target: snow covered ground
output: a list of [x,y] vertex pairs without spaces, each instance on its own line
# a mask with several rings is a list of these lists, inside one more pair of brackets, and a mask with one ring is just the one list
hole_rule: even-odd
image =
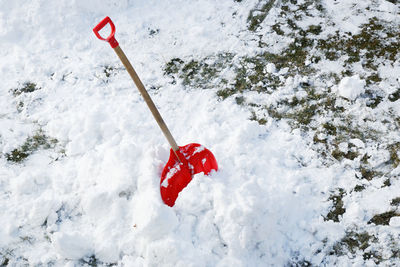
[[[322,137],[331,142],[324,132],[315,132],[316,139],[303,127],[293,127],[290,117],[277,118],[259,109],[251,109],[237,100],[245,97],[246,103],[270,105],[280,112],[280,101],[294,95],[300,99],[307,99],[307,92],[298,88],[312,80],[318,90],[325,88],[315,79],[297,73],[291,76],[291,68],[279,68],[278,62],[265,64],[265,76],[274,75],[280,83],[279,89],[270,94],[249,90],[224,98],[218,97],[222,79],[233,80],[235,68],[225,69],[207,90],[186,84],[180,76],[171,83],[171,76],[165,75],[165,66],[174,59],[197,60],[222,53],[233,54],[232,62],[264,52],[281,53],[294,39],[287,33],[292,30],[284,23],[273,33],[275,22],[282,21],[280,10],[294,10],[309,1],[274,1],[265,18],[261,19],[259,28],[249,29],[249,13],[257,16],[267,9],[266,1],[247,0],[157,1],[132,0],[82,1],[0,1],[0,71],[1,76],[0,97],[0,264],[14,266],[112,266],[291,266],[400,264],[398,207],[400,194],[399,168],[391,168],[385,163],[398,160],[396,150],[386,150],[385,144],[400,141],[398,125],[381,121],[400,117],[396,94],[399,89],[400,56],[378,62],[377,71],[381,80],[374,88],[382,93],[383,102],[373,109],[367,100],[369,69],[357,62],[351,65],[351,75],[344,74],[348,54],[334,60],[305,61],[322,73],[341,73],[328,89],[338,97],[336,105],[344,109],[343,117],[353,115],[385,134],[376,140],[357,138],[339,144],[329,160],[321,156]],[[96,39],[91,29],[106,16],[110,16],[117,28],[116,37],[147,88],[179,145],[197,142],[212,150],[221,169],[209,176],[198,174],[180,195],[173,209],[164,205],[159,194],[160,173],[169,156],[169,147],[133,83],[109,45]],[[355,0],[337,1],[317,1],[325,11],[325,17],[317,16],[317,4],[307,9],[315,18],[299,20],[297,27],[308,29],[316,23],[323,28],[316,39],[325,39],[337,31],[357,35],[373,16],[396,26],[400,25],[399,6],[395,1],[379,0],[360,2]],[[374,215],[391,212],[389,225],[377,223]],[[328,113],[313,115],[316,125],[327,125]],[[357,175],[367,176],[372,170],[387,171],[370,179],[358,179]],[[369,170],[358,169],[366,154]],[[332,206],[346,210],[335,215]],[[266,120],[248,118],[266,115]],[[367,121],[368,116],[381,119]],[[356,147],[358,155],[350,156]],[[340,243],[347,246],[339,251]],[[394,38],[386,34],[388,42]],[[368,54],[368,47],[361,52]]]

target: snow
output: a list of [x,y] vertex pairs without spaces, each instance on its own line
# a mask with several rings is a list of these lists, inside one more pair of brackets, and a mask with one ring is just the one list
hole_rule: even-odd
[[332,12],[328,15],[333,19],[336,27],[344,32],[350,32],[353,34],[357,34],[360,29],[359,27],[360,25],[368,22],[369,17],[360,11],[367,9],[369,2],[362,2],[354,0],[350,0],[348,1],[324,1],[325,6]]
[[365,89],[365,84],[366,84],[364,80],[360,79],[359,75],[353,75],[355,76],[347,77],[343,78],[340,82],[338,86],[338,91],[339,95],[350,100],[355,100],[360,94],[364,93]]
[[199,146],[198,148],[197,146],[193,153],[193,155],[197,153],[199,153],[205,150],[205,147],[203,146]]
[[66,232],[68,233],[60,232],[55,232],[52,238],[53,245],[56,251],[61,257],[72,260],[77,260],[92,252],[91,250],[93,246],[90,242],[88,238],[81,235],[77,232]]
[[269,63],[266,65],[266,69],[268,73],[275,73],[276,71],[276,69],[275,64],[271,63]]
[[400,217],[392,217],[390,220],[389,224],[390,226],[399,228],[400,226]]
[[180,164],[177,164],[169,170],[164,180],[161,184],[162,187],[168,187],[169,183],[169,179],[171,179],[175,174],[181,170],[181,168]]
[[[397,196],[396,187],[386,189],[384,197],[379,189],[384,180],[373,181],[374,187],[366,193],[360,193],[354,204],[346,204],[347,211],[341,224],[325,222],[323,216],[330,207],[329,193],[338,186],[349,187],[354,185],[355,173],[342,165],[323,166],[300,132],[293,131],[285,121],[269,121],[265,126],[249,120],[250,112],[230,99],[219,101],[214,90],[190,90],[179,84],[170,84],[161,67],[172,58],[231,51],[239,54],[254,53],[251,36],[244,32],[249,8],[258,2],[253,0],[242,5],[233,1],[129,1],[56,1],[40,0],[31,2],[19,1],[2,1],[0,12],[0,72],[3,78],[0,87],[0,234],[0,255],[8,258],[11,266],[32,265],[77,266],[94,254],[101,263],[115,263],[119,266],[283,266],[296,255],[302,255],[314,265],[322,265],[327,249],[346,234],[344,226],[371,218],[374,212],[386,212],[384,204]],[[117,28],[116,37],[147,88],[153,85],[160,88],[149,92],[179,145],[197,142],[210,149],[217,159],[219,171],[207,176],[199,173],[180,194],[173,209],[163,204],[159,192],[161,171],[168,159],[169,148],[140,95],[109,45],[96,39],[91,29],[106,15],[110,16]],[[21,164],[9,163],[3,155],[21,146],[25,140],[40,129],[58,141],[64,152],[53,150],[39,150]],[[330,14],[341,29],[355,33],[368,18],[357,13],[353,16],[345,11],[355,4],[359,10],[366,6],[358,1],[324,1],[326,7],[337,12]],[[357,75],[343,78],[338,87],[338,95],[353,101],[364,93],[365,81]],[[17,87],[26,81],[36,82],[40,90],[14,98],[9,90]],[[397,6],[380,1],[379,9],[388,12],[397,12]],[[267,73],[287,74],[288,68],[277,70],[274,64],[266,64]],[[388,159],[388,155],[376,153],[371,158],[377,166]],[[383,74],[391,78],[390,72],[399,70],[399,66],[379,66]],[[286,79],[285,89],[291,92],[298,84],[297,79]],[[107,78],[103,73],[104,66],[111,66],[119,71]],[[274,96],[248,95],[261,101],[273,101]],[[355,262],[344,256],[336,260],[344,266]],[[352,139],[352,144],[364,149],[366,145],[360,139]],[[399,217],[392,217],[390,227],[399,227]],[[18,101],[24,101],[26,107],[19,113],[16,108]],[[327,68],[337,70],[341,63],[331,61]],[[168,179],[176,170],[172,169],[161,186],[168,186]],[[340,144],[340,150],[348,151],[347,144]],[[159,33],[149,35],[151,29]],[[313,22],[305,21],[304,27]]]

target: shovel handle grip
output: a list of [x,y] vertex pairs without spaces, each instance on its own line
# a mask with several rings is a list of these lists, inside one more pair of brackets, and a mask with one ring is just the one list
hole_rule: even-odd
[[[114,36],[115,34],[115,26],[110,18],[107,16],[99,23],[93,28],[93,32],[94,32],[98,39],[108,42],[111,46],[113,48],[117,47],[119,45],[117,41]],[[111,29],[111,33],[110,34],[107,38],[103,38],[98,32],[108,24],[110,24]]]

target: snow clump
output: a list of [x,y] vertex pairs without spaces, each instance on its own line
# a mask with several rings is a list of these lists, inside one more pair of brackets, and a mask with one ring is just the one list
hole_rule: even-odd
[[364,80],[360,79],[359,75],[353,75],[355,76],[347,77],[343,78],[340,82],[338,86],[338,92],[340,96],[345,98],[349,100],[354,100],[363,93],[365,92],[365,87],[366,83]]

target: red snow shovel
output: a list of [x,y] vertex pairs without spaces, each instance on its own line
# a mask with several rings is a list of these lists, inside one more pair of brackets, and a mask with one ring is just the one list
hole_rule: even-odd
[[[207,175],[213,170],[217,171],[218,167],[215,157],[209,150],[197,143],[193,143],[183,146],[178,146],[145,88],[131,64],[122,50],[114,36],[115,32],[115,26],[109,17],[105,17],[98,25],[93,28],[95,35],[101,40],[107,41],[111,46],[120,59],[133,80],[148,106],[163,133],[171,146],[170,157],[161,174],[160,189],[161,196],[165,204],[172,207],[174,205],[179,193],[185,188],[195,174],[202,172]],[[110,35],[106,38],[101,37],[99,32],[106,24],[110,24],[111,30]]]

